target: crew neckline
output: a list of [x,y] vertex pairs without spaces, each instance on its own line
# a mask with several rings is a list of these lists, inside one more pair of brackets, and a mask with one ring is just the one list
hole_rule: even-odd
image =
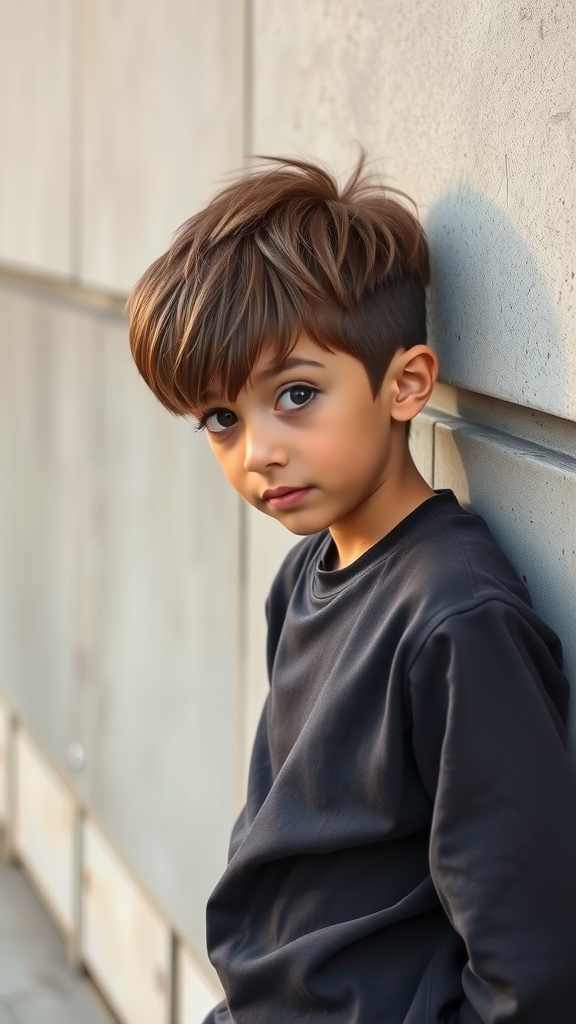
[[313,592],[319,597],[330,596],[348,585],[356,578],[395,549],[401,540],[433,515],[444,509],[455,506],[461,508],[452,489],[437,489],[434,494],[427,498],[378,541],[351,563],[343,568],[330,570],[322,568],[327,556],[336,546],[329,532],[313,564],[313,572],[311,580]]

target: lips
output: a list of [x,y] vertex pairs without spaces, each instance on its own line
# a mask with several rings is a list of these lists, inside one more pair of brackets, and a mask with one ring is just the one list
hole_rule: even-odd
[[285,486],[265,491],[263,495],[263,500],[267,501],[269,505],[276,509],[282,509],[294,506],[304,499],[311,490],[311,487],[305,487],[301,488]]
[[264,501],[273,498],[281,497],[287,494],[308,489],[294,486],[281,486],[281,487],[266,490],[262,497]]

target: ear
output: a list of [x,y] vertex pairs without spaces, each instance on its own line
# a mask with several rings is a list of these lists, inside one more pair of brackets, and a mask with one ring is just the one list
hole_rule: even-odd
[[405,422],[414,418],[428,402],[438,375],[438,360],[432,349],[426,345],[418,345],[406,350],[401,350],[395,354],[390,368],[392,388],[392,401],[390,415],[395,420]]

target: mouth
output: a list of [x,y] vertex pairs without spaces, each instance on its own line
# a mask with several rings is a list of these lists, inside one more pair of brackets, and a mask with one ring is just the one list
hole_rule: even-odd
[[304,498],[312,489],[311,487],[298,488],[294,487],[278,487],[280,488],[266,490],[261,498],[274,508],[280,509],[294,506]]

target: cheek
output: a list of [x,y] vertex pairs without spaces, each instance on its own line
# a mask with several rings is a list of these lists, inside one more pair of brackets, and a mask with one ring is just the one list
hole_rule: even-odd
[[254,493],[247,485],[247,476],[244,466],[244,455],[240,446],[221,446],[217,444],[210,444],[212,451],[225,477],[229,484],[237,494],[254,507],[259,507],[254,500]]
[[344,473],[362,465],[371,459],[377,451],[381,449],[384,438],[381,425],[369,411],[361,409],[354,415],[346,418],[336,417],[333,422],[327,424],[322,436],[311,442],[318,456],[337,471]]
[[237,462],[238,460],[234,458],[233,450],[209,439],[208,443],[214,457],[218,463],[225,477],[234,489],[238,490],[239,478]]

